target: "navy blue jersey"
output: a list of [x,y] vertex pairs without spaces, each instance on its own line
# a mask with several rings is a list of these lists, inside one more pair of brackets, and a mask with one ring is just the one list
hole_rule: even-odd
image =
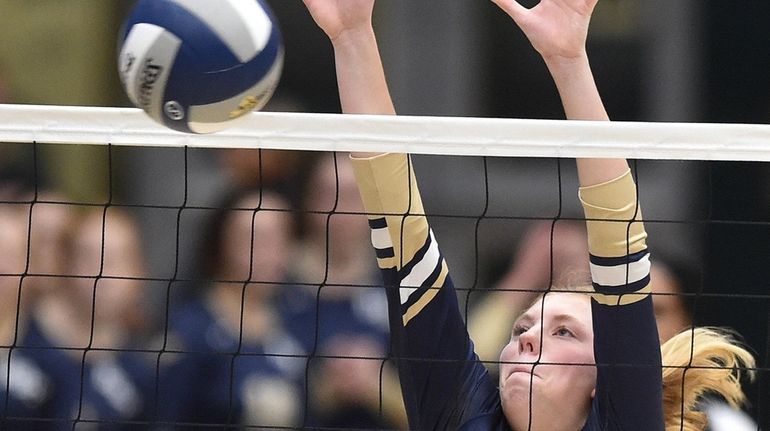
[[70,430],[76,420],[100,430],[122,430],[147,428],[138,425],[132,426],[130,422],[143,420],[148,381],[152,376],[145,360],[130,352],[110,352],[90,351],[84,358],[82,350],[63,349],[45,335],[35,320],[31,320],[25,332],[23,338],[13,350],[11,358],[11,399],[14,403],[7,416],[30,418],[26,421],[16,420],[9,429],[59,430]]
[[[391,154],[368,159],[352,159],[372,232],[372,242],[386,284],[393,352],[398,366],[404,399],[411,428],[425,430],[510,430],[502,410],[498,388],[476,356],[459,309],[455,290],[446,264],[426,218],[409,157],[401,154]],[[583,430],[662,430],[662,382],[660,352],[649,290],[649,261],[645,243],[646,235],[640,222],[628,223],[640,217],[635,204],[634,184],[629,174],[612,183],[580,190],[587,219],[617,220],[588,222],[592,273],[595,291],[592,302],[595,359],[597,363],[596,395]],[[614,211],[616,196],[634,202],[630,206],[623,203],[620,211]]]
[[303,384],[306,365],[306,354],[299,343],[283,332],[279,326],[259,343],[239,342],[238,337],[226,329],[202,302],[193,302],[174,313],[169,330],[170,350],[180,352],[165,354],[160,372],[158,418],[163,422],[289,426],[296,426],[302,417]]
[[345,286],[344,289],[351,289],[350,295],[340,298],[330,298],[322,289],[299,286],[295,288],[283,288],[277,302],[277,308],[288,332],[299,341],[307,352],[322,352],[329,341],[339,335],[348,336],[363,336],[375,341],[385,352],[389,341],[387,318],[379,316],[386,303],[384,291],[378,288]]
[[81,419],[99,424],[98,429],[121,431],[147,429],[145,422],[149,420],[148,409],[154,396],[154,354],[126,350],[118,352],[90,352],[86,357],[86,366],[84,367]]
[[0,423],[3,429],[34,430],[46,430],[55,429],[51,422],[43,422],[38,419],[52,418],[55,405],[55,378],[48,369],[44,367],[45,363],[42,358],[50,353],[46,351],[26,348],[31,343],[42,349],[50,346],[33,322],[26,330],[19,345],[11,349],[3,349],[0,361],[0,387],[2,416],[0,414]]

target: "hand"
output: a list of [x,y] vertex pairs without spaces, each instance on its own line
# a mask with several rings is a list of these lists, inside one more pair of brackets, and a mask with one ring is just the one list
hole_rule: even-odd
[[374,0],[303,0],[307,8],[318,25],[327,35],[333,43],[347,32],[361,30],[370,30],[374,5]]
[[572,60],[585,55],[585,47],[590,19],[598,0],[542,0],[533,8],[527,9],[515,0],[491,0],[512,17],[525,34],[534,48],[541,54],[546,61],[557,60]]

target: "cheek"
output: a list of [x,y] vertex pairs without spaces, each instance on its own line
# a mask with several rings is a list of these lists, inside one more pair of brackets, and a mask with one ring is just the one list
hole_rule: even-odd
[[518,351],[516,343],[512,340],[505,346],[501,352],[500,357],[500,362],[509,361],[513,359]]
[[511,340],[502,350],[499,358],[500,362],[499,368],[500,370],[499,374],[501,378],[506,375],[507,375],[506,370],[514,364],[509,363],[514,361],[516,357],[518,350],[517,343]]
[[[595,379],[595,362],[592,343],[568,344],[553,342],[543,346],[543,352],[541,370],[548,369],[548,373],[567,374],[572,378],[587,380]],[[547,364],[565,364],[563,365],[545,365]]]
[[582,392],[592,390],[595,386],[597,373],[596,372],[595,361],[592,347],[588,349],[581,345],[582,348],[571,350],[565,350],[560,358],[553,358],[552,362],[571,364],[576,364],[571,366],[555,366],[561,370],[557,371],[567,377],[563,380],[577,391]]

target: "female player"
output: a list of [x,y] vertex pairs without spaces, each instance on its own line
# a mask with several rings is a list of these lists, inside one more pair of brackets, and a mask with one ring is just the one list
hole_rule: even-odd
[[[543,296],[516,321],[510,342],[501,353],[499,389],[478,361],[462,320],[449,272],[426,219],[409,156],[401,154],[353,154],[353,163],[372,232],[372,239],[387,286],[393,351],[399,368],[402,389],[411,427],[417,429],[506,430],[658,430],[664,428],[661,354],[649,290],[649,257],[633,180],[627,162],[621,159],[583,159],[577,161],[581,200],[586,214],[594,291],[591,299],[578,292],[552,292]],[[608,120],[592,76],[585,49],[589,20],[597,0],[543,0],[533,9],[525,9],[514,0],[492,0],[514,19],[546,62],[558,88],[567,117],[574,120]],[[304,0],[315,20],[333,43],[343,112],[355,114],[394,114],[371,22],[374,0]]]

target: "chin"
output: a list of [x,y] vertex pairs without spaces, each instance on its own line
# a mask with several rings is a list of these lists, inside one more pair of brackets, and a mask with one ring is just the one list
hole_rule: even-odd
[[531,410],[531,404],[538,404],[538,399],[545,401],[539,394],[542,388],[541,384],[542,380],[538,377],[525,373],[516,373],[507,377],[500,388],[501,404],[505,415],[511,425],[515,425],[513,419],[520,422],[523,421],[524,430],[527,430],[528,420]]
[[530,389],[529,384],[521,384],[518,382],[512,382],[509,380],[500,390],[501,402],[503,409],[506,414],[506,417],[511,417],[508,413],[518,416],[522,414],[529,415],[530,399]]
[[530,431],[539,430],[536,426],[538,420],[533,420],[531,424],[529,420],[530,410],[529,400],[527,396],[527,399],[507,399],[503,398],[503,412],[507,422],[513,431],[528,430]]

